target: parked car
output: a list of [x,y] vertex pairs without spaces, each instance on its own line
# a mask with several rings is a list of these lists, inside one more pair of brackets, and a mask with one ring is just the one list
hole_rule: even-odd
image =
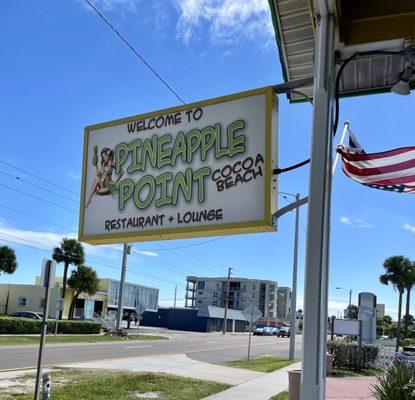
[[409,345],[411,346],[406,346],[400,351],[393,356],[393,359],[401,361],[401,362],[409,367],[414,367],[415,365],[415,345]]
[[280,328],[278,327],[275,327],[271,328],[272,335],[278,335]]
[[262,336],[263,332],[263,328],[257,328],[253,331],[253,335],[256,336]]
[[43,313],[30,311],[23,311],[19,312],[16,312],[10,316],[15,317],[26,318],[37,319],[41,320],[43,317]]
[[281,327],[279,330],[279,331],[277,335],[279,337],[290,337],[290,328],[288,327]]
[[271,336],[273,335],[272,330],[272,328],[270,327],[264,327],[262,335],[265,336]]

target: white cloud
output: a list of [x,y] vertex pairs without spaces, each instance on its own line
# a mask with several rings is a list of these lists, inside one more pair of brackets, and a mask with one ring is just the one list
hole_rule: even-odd
[[[28,230],[16,228],[9,225],[5,222],[0,220],[0,243],[3,239],[7,245],[7,240],[25,246],[30,246],[50,251],[52,253],[53,248],[59,245],[59,242],[65,237],[77,239],[78,235],[75,231],[71,232],[59,233],[48,231],[44,231]],[[105,258],[120,259],[120,253],[122,250],[122,246],[118,245],[105,245],[95,246],[83,243],[87,257],[92,255],[95,256],[105,256]],[[47,257],[46,251],[45,256]]]
[[173,0],[176,7],[179,13],[179,19],[177,25],[177,38],[187,43],[199,35],[201,26],[207,24],[211,40],[214,44],[233,43],[242,37],[259,42],[258,38],[263,38],[262,43],[268,44],[273,41],[274,33],[270,14],[269,5],[267,0],[251,0],[247,1],[235,0]]
[[351,219],[349,217],[341,216],[339,218],[339,222],[343,223],[344,224],[352,225]]
[[353,227],[368,229],[377,227],[377,225],[360,218],[349,217],[345,216],[340,216],[338,219],[339,222],[348,225],[355,226]]
[[67,172],[67,176],[72,179],[75,180],[80,180],[81,176],[81,174],[79,173],[75,174],[70,172]]
[[406,222],[403,226],[403,229],[406,230],[410,231],[411,233],[415,233],[415,226],[411,225],[407,223]]
[[155,257],[159,256],[159,254],[153,251],[138,250],[134,250],[134,253],[142,255],[151,257]]

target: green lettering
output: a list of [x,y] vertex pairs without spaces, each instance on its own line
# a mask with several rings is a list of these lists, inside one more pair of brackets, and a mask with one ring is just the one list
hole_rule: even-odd
[[245,148],[244,144],[246,139],[245,135],[241,134],[241,135],[235,137],[235,132],[244,128],[245,124],[243,120],[237,120],[227,127],[227,135],[229,152],[229,156],[232,157],[237,154],[245,152]]
[[167,182],[172,180],[173,176],[174,175],[170,172],[166,172],[156,178],[156,184],[160,186],[160,190],[161,192],[160,197],[155,203],[156,207],[159,207],[173,203],[172,202],[172,198],[167,196]]
[[121,166],[124,164],[128,157],[128,145],[125,143],[119,143],[115,148],[115,171],[118,175],[121,169]]
[[205,198],[205,178],[211,175],[211,169],[208,167],[204,167],[194,172],[193,176],[193,180],[198,182],[198,200],[200,203],[204,202]]
[[[156,190],[155,181],[151,175],[147,175],[140,179],[140,180],[137,184],[134,190],[134,202],[138,209],[144,209],[150,205],[155,195]],[[141,190],[148,184],[149,190],[147,196],[145,200],[141,200],[140,195]]]
[[163,149],[164,145],[171,142],[172,140],[172,135],[170,134],[166,134],[159,138],[157,147],[158,151],[157,164],[157,168],[161,168],[166,165],[171,165],[171,163],[172,149],[170,148]]
[[192,195],[192,172],[191,168],[187,168],[185,172],[186,176],[181,172],[178,172],[175,178],[173,185],[172,200],[172,204],[176,206],[178,199],[178,193],[180,187],[187,202],[190,202]]
[[125,179],[119,182],[119,205],[118,203],[119,210],[123,210],[125,206],[126,201],[130,198],[133,193],[134,189],[134,182],[130,179]]

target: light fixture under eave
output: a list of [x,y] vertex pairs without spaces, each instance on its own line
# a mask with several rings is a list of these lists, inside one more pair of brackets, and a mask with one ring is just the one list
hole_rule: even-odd
[[411,77],[415,69],[415,44],[413,44],[405,50],[403,55],[405,62],[406,66],[400,76],[400,80],[396,84],[392,86],[391,91],[396,94],[403,95],[410,95],[410,83]]

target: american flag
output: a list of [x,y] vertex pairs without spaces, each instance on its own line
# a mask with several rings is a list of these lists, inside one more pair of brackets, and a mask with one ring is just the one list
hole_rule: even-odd
[[415,193],[415,146],[404,147],[383,152],[369,154],[364,151],[354,136],[350,131],[349,136],[349,146],[339,145],[337,149],[341,156],[343,161],[343,172],[350,178],[362,184],[371,188],[400,193]]

